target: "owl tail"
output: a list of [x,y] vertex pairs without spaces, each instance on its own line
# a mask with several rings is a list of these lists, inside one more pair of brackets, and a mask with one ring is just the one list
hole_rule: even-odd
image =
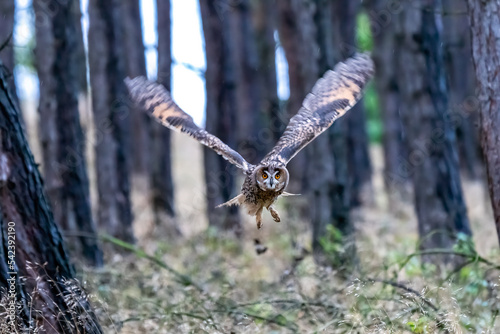
[[224,203],[217,206],[215,207],[218,208],[226,206],[239,205],[241,205],[242,204],[245,198],[243,194],[239,194],[239,195],[232,199]]

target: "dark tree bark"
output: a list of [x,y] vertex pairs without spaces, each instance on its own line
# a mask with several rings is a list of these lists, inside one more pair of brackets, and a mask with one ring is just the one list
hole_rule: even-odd
[[[120,21],[122,25],[123,35],[124,52],[126,61],[126,75],[132,78],[139,76],[147,76],[143,39],[142,38],[142,27],[139,4],[139,0],[124,0],[120,2],[123,7],[123,16]],[[132,142],[131,146],[132,152],[132,158],[130,161],[131,171],[136,174],[146,176],[150,174],[151,144],[151,121],[148,115],[140,110],[133,105],[130,118],[132,132],[131,133]]]
[[[366,127],[366,116],[363,101],[359,101],[346,116],[344,121],[346,124],[346,143],[347,147],[348,171],[351,206],[359,206],[362,202],[362,194],[371,187],[371,177],[372,171],[369,150],[369,140]],[[357,51],[356,42],[356,19],[360,6],[360,1],[345,0],[334,2],[332,19],[334,24],[334,58],[336,62],[344,60],[352,56]]]
[[71,13],[74,1],[68,1],[58,6],[56,11],[48,7],[48,2],[41,0],[34,0],[33,4],[36,16],[36,32],[37,46],[35,51],[36,63],[40,84],[40,101],[38,110],[40,114],[40,134],[43,157],[43,170],[46,182],[46,188],[52,207],[55,220],[63,230],[79,235],[79,245],[75,245],[75,254],[81,254],[91,265],[102,266],[102,254],[97,243],[96,232],[92,217],[89,194],[89,185],[85,157],[85,142],[79,119],[78,102],[77,58],[76,49],[78,34]]
[[90,0],[89,5],[89,63],[90,81],[92,92],[92,103],[96,133],[96,141],[95,145],[97,184],[99,200],[98,213],[98,224],[110,234],[125,241],[133,242],[132,216],[130,198],[129,168],[130,136],[130,115],[128,95],[124,82],[125,74],[124,52],[121,20],[124,19],[121,10],[120,1]]
[[237,128],[236,135],[238,151],[250,162],[256,164],[270,151],[284,127],[279,111],[279,102],[277,94],[277,84],[275,64],[275,50],[274,29],[275,17],[273,7],[275,1],[256,1],[245,0],[236,2],[230,2],[219,7],[227,13],[229,31],[226,32],[230,51],[228,60],[234,70],[237,109],[236,116]]
[[[206,80],[207,101],[206,112],[206,130],[215,135],[231,147],[235,147],[236,140],[235,136],[236,120],[235,113],[236,107],[235,72],[230,60],[232,50],[228,42],[230,29],[228,16],[231,9],[229,5],[215,0],[200,0],[200,6],[206,49],[207,67],[205,76]],[[208,148],[204,148],[204,162],[206,185],[208,218],[210,225],[221,229],[232,230],[238,235],[242,234],[242,229],[237,207],[227,207],[215,209],[216,205],[226,202],[232,197],[236,195],[235,178],[235,168]]]
[[[326,259],[336,266],[346,268],[355,262],[354,229],[349,216],[350,205],[348,171],[347,144],[345,131],[347,123],[342,118],[323,134],[314,140],[307,148],[309,175],[316,175],[309,180],[309,189],[311,193],[311,218],[313,229],[313,247],[317,259],[321,260],[322,249],[322,241],[327,240],[334,243],[340,243],[344,245],[343,252],[335,255],[333,259]],[[315,0],[315,6],[313,17],[316,28],[315,42],[320,51],[316,70],[313,74],[316,80],[328,70],[333,68],[336,62],[334,40],[334,33],[332,15],[332,11],[334,4],[326,0]],[[331,225],[342,234],[341,240],[327,232],[327,226]]]
[[478,86],[480,118],[481,142],[488,180],[490,196],[492,204],[497,232],[500,242],[500,124],[500,79],[499,75],[500,61],[500,18],[498,14],[500,10],[500,0],[483,1],[473,0],[468,0],[468,6],[472,40],[472,52]]
[[279,116],[279,103],[277,95],[277,85],[275,65],[274,17],[273,1],[256,1],[244,0],[231,5],[228,11],[229,25],[230,29],[227,34],[231,50],[231,61],[235,74],[237,111],[236,115],[237,121],[237,133],[238,151],[250,162],[256,164],[270,151],[275,143],[274,139],[282,132],[273,128],[276,123],[282,127],[281,119],[272,120]]
[[[315,46],[315,29],[312,14],[312,9],[304,9],[314,4],[300,0],[276,0],[278,16],[278,28],[281,44],[285,53],[288,64],[290,95],[286,108],[287,114],[285,125],[288,124],[288,120],[300,109],[303,100],[314,84],[316,78],[317,68],[318,51]],[[291,181],[288,187],[289,191],[294,192],[303,192],[308,185],[304,180],[306,165],[305,154],[298,154],[290,163],[287,167],[289,169]]]
[[[0,64],[0,215],[0,230],[2,241],[0,249],[0,288],[9,290],[11,286],[15,288],[18,309],[14,323],[6,324],[6,319],[0,320],[7,333],[28,332],[27,328],[43,327],[45,333],[103,333],[86,297],[73,279],[75,275],[64,246],[63,239],[53,218],[38,169],[23,132],[20,122],[19,111],[7,89],[6,71]],[[3,305],[11,295],[2,294]]]
[[235,111],[237,132],[236,130],[237,150],[251,163],[257,163],[265,154],[258,140],[258,132],[259,118],[261,117],[259,107],[261,96],[258,84],[258,63],[255,34],[251,19],[251,9],[250,0],[243,0],[233,3],[227,1],[227,8],[219,7],[227,13],[228,25],[229,31],[225,32],[227,38],[226,42],[230,51],[228,54],[228,59],[234,72],[236,99],[236,109]]
[[402,159],[405,155],[401,119],[399,112],[401,106],[399,89],[397,81],[398,72],[396,55],[395,51],[397,44],[395,33],[395,19],[397,13],[389,11],[387,0],[370,0],[367,6],[370,19],[372,23],[372,31],[374,43],[374,48],[372,55],[375,65],[375,85],[379,99],[382,121],[384,129],[383,133],[382,142],[384,153],[384,181],[386,190],[389,195],[399,196],[403,191],[405,185],[408,181],[401,169],[402,163]]
[[418,227],[422,249],[433,248],[450,248],[455,242],[457,233],[471,234],[460,182],[458,160],[455,144],[454,132],[446,115],[448,101],[445,82],[441,33],[441,17],[436,2],[431,0],[420,0],[402,4],[404,8],[398,22],[398,50],[399,86],[401,93],[402,116],[409,151],[407,165],[408,175],[413,180]]
[[[171,135],[170,130],[153,121],[152,126],[152,133],[151,176],[151,187],[153,208],[157,225],[162,224],[167,224],[166,228],[169,235],[178,237],[181,233],[177,225],[173,219],[163,219],[164,215],[171,217],[175,217],[174,202],[174,185],[172,175],[171,146]],[[171,68],[172,64],[171,49],[171,30],[170,7],[170,0],[157,0],[158,44],[158,68],[157,79],[167,90],[171,91]]]
[[0,50],[0,62],[1,60],[7,69],[9,74],[8,78],[9,86],[17,104],[18,101],[13,73],[15,64],[14,53],[14,47],[13,34],[15,18],[15,0],[2,0],[0,3],[0,47],[4,44],[4,48]]
[[443,0],[443,39],[445,51],[445,59],[449,96],[449,116],[456,133],[461,168],[469,178],[476,179],[481,175],[482,162],[480,156],[479,132],[477,127],[479,112],[471,112],[469,102],[474,99],[475,87],[475,81],[473,63],[471,56],[470,28],[467,13],[466,0]]
[[274,35],[276,28],[276,1],[272,0],[259,0],[251,2],[252,8],[252,20],[255,33],[255,38],[257,57],[258,61],[257,68],[257,86],[259,90],[260,102],[258,109],[260,111],[256,126],[257,126],[257,138],[258,146],[257,153],[260,157],[268,153],[278,140],[285,127],[285,123],[288,118],[280,110],[277,86],[276,57],[276,43]]

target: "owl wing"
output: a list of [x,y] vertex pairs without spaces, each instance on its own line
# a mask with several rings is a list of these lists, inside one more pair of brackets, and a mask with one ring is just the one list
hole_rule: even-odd
[[173,130],[185,133],[192,137],[202,144],[212,149],[218,154],[231,163],[242,169],[246,172],[252,167],[240,154],[232,149],[217,137],[198,127],[194,122],[192,117],[184,112],[172,99],[170,94],[161,84],[148,80],[143,77],[137,77],[133,79],[126,78],[125,81],[133,101],[154,117],[159,122],[163,125]]
[[358,54],[344,62],[338,63],[333,70],[327,71],[324,76],[317,81],[312,90],[306,97],[298,113],[292,117],[283,134],[274,148],[264,158],[261,163],[265,165],[272,163],[284,166],[302,149],[333,124],[335,120],[342,116],[359,101],[362,95],[362,90],[374,73],[374,64],[368,54]]

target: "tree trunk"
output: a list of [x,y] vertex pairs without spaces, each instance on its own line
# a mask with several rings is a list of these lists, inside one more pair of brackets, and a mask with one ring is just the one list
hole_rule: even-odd
[[492,204],[497,232],[500,242],[500,124],[500,79],[499,75],[500,61],[500,16],[500,0],[483,1],[473,0],[468,0],[468,4],[472,41],[472,52],[478,86],[480,118],[481,141],[488,179],[490,196]]
[[74,248],[75,253],[80,254],[92,265],[98,266],[102,265],[102,254],[97,243],[96,232],[93,221],[89,195],[89,185],[85,157],[85,142],[80,123],[78,105],[77,55],[75,51],[78,37],[75,22],[70,14],[75,1],[68,1],[64,4],[60,4],[56,12],[50,9],[45,1],[34,0],[33,4],[36,17],[36,33],[37,45],[35,54],[40,86],[40,101],[38,110],[40,114],[40,134],[43,157],[43,168],[47,191],[52,207],[55,220],[63,230],[79,235],[79,245]]
[[408,175],[413,181],[421,249],[452,247],[456,240],[456,233],[471,234],[461,188],[454,132],[446,115],[447,109],[447,98],[444,73],[443,54],[441,43],[441,16],[434,0],[420,0],[415,2],[403,4],[404,8],[399,18],[398,52],[399,86],[401,93],[402,114],[409,154],[407,164]]
[[368,4],[368,14],[372,23],[372,30],[374,45],[374,49],[372,55],[375,65],[375,85],[379,99],[379,104],[381,111],[382,122],[384,127],[382,141],[384,157],[384,182],[387,193],[393,198],[398,196],[403,192],[405,184],[409,182],[401,169],[402,165],[401,161],[405,155],[401,119],[399,112],[401,107],[400,98],[400,94],[397,79],[398,74],[396,53],[397,43],[395,33],[396,25],[394,17],[397,13],[389,11],[387,0],[371,0]]
[[[309,179],[311,196],[311,218],[313,230],[313,247],[317,260],[325,260],[337,268],[341,267],[345,269],[355,262],[355,249],[353,241],[354,228],[349,217],[350,200],[349,193],[347,147],[345,130],[347,124],[342,118],[323,134],[314,140],[307,149],[309,174],[319,176]],[[316,28],[315,40],[320,51],[318,60],[316,73],[313,73],[316,81],[328,70],[335,66],[335,50],[333,35],[334,31],[332,22],[333,4],[325,0],[315,0],[314,21]],[[342,244],[343,250],[337,254],[328,254],[330,258],[323,259],[323,242]],[[331,226],[341,234],[341,238],[334,232],[328,230],[327,226]]]
[[19,111],[13,101],[13,97],[7,90],[6,70],[0,65],[0,227],[2,242],[0,249],[0,288],[10,292],[1,296],[1,303],[7,307],[9,301],[14,301],[17,311],[12,311],[13,316],[12,320],[6,317],[0,318],[0,324],[8,333],[31,332],[36,328],[43,328],[45,333],[103,333],[84,293],[75,280],[74,270],[69,262],[62,237],[54,220],[46,197],[43,190],[43,185],[38,169],[23,132],[20,122]]
[[[124,34],[123,44],[126,63],[126,75],[132,78],[139,76],[147,76],[143,39],[142,38],[142,24],[140,14],[139,0],[121,0],[123,18],[120,20]],[[150,174],[151,144],[151,121],[149,116],[134,106],[132,106],[131,114],[129,118],[132,125],[131,140],[132,158],[129,162],[133,173],[142,176],[146,176]]]
[[234,72],[236,99],[236,129],[237,151],[241,153],[250,163],[258,163],[259,158],[263,158],[261,146],[257,138],[258,130],[259,111],[260,97],[260,91],[258,87],[258,63],[255,40],[255,32],[252,25],[250,0],[242,0],[234,3],[228,2],[227,7],[222,9],[227,12],[228,25],[229,31],[226,32],[228,48],[230,51],[228,54],[228,59]]
[[[284,123],[288,125],[288,120],[297,113],[301,106],[303,100],[314,84],[317,74],[317,66],[318,52],[315,46],[315,29],[311,10],[312,3],[299,0],[276,0],[278,15],[278,28],[281,44],[285,53],[288,65],[290,96],[286,106],[287,114],[287,118]],[[288,187],[290,192],[302,192],[307,188],[308,184],[304,180],[306,168],[306,163],[305,154],[298,154],[290,163],[287,167],[289,169],[291,182]]]
[[470,28],[467,13],[466,0],[443,0],[443,38],[445,53],[445,62],[449,94],[449,110],[451,121],[456,133],[461,168],[469,178],[478,179],[481,174],[482,162],[480,156],[479,134],[476,125],[478,121],[478,113],[469,111],[469,102],[475,92],[475,83],[473,63],[471,56]]
[[[163,224],[167,224],[167,233],[172,236],[178,236],[181,234],[179,229],[172,217],[175,217],[174,202],[174,185],[172,175],[171,146],[171,135],[170,130],[153,121],[152,126],[152,137],[151,174],[151,183],[153,210],[155,215],[156,225]],[[170,8],[170,0],[157,0],[158,44],[158,66],[157,79],[167,90],[171,91],[171,68],[172,64],[171,49],[171,31]],[[170,218],[164,219],[165,215]]]
[[258,0],[251,2],[252,8],[252,18],[255,35],[256,50],[258,62],[257,67],[257,86],[259,90],[260,102],[258,109],[260,111],[256,126],[257,126],[257,140],[259,144],[257,150],[257,156],[263,156],[272,149],[284,130],[288,119],[280,110],[277,88],[276,57],[276,43],[274,35],[276,27],[276,1],[272,0]]
[[0,49],[0,60],[7,69],[9,74],[8,77],[9,86],[12,92],[12,94],[17,104],[18,102],[16,88],[13,75],[15,63],[14,54],[14,40],[13,34],[15,18],[15,0],[2,0],[0,3],[0,46],[5,45],[3,49]]
[[[371,188],[371,177],[372,171],[369,150],[369,140],[366,127],[366,119],[365,110],[362,99],[352,109],[346,116],[344,121],[346,124],[346,138],[348,166],[349,188],[351,206],[359,206],[363,200],[362,196],[365,191]],[[334,24],[334,58],[336,62],[344,60],[352,56],[357,49],[356,44],[356,18],[359,11],[360,1],[345,0],[334,2],[332,19]]]
[[[231,9],[229,5],[213,0],[200,0],[200,6],[206,49],[207,68],[205,77],[206,81],[207,102],[206,111],[206,130],[217,136],[230,147],[235,147],[236,140],[235,136],[236,120],[235,114],[236,108],[235,71],[231,62],[231,51],[228,34],[230,33],[229,20],[228,16]],[[235,182],[235,168],[222,158],[208,148],[204,148],[204,162],[206,185],[208,217],[210,225],[221,229],[232,230],[239,236],[242,232],[242,227],[238,215],[238,209],[234,206],[215,209],[216,205],[226,202],[232,197],[236,195]]]
[[124,53],[121,21],[123,17],[121,11],[120,1],[90,0],[89,5],[89,59],[90,81],[92,92],[92,103],[96,133],[95,144],[97,183],[99,201],[98,214],[98,224],[110,234],[127,242],[133,242],[132,216],[130,198],[129,170],[130,132],[130,113],[128,96],[124,81],[125,73]]

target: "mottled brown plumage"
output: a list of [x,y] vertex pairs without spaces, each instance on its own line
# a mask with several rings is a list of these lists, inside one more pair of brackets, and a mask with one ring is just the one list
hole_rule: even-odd
[[243,205],[249,214],[256,217],[258,229],[262,226],[262,212],[264,208],[268,209],[276,222],[281,221],[278,212],[274,209],[273,204],[280,195],[291,195],[284,192],[289,180],[289,176],[286,165],[300,150],[306,146],[315,138],[331,126],[335,120],[342,116],[355,105],[362,95],[362,90],[374,73],[373,62],[367,54],[358,54],[342,63],[337,64],[334,70],[327,71],[323,77],[314,86],[311,93],[307,95],[300,110],[291,119],[283,134],[276,145],[257,166],[250,164],[238,153],[226,145],[217,137],[196,126],[192,118],[178,107],[164,87],[157,83],[149,81],[143,77],[126,80],[132,99],[140,105],[156,119],[170,129],[186,133],[203,144],[211,148],[217,153],[233,164],[242,169],[246,175],[240,194],[231,200],[220,205]]

